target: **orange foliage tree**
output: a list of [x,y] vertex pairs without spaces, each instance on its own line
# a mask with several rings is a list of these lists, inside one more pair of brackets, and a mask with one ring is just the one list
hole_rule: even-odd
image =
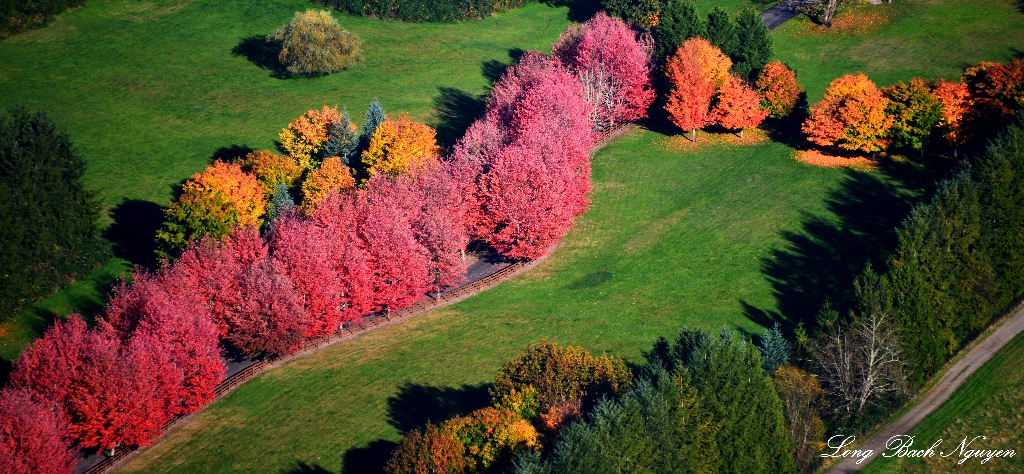
[[256,177],[246,172],[237,164],[220,161],[197,174],[184,184],[181,196],[166,209],[166,220],[157,237],[161,244],[161,257],[168,258],[184,249],[192,239],[208,234],[218,238],[226,236],[234,226],[260,226],[265,210],[264,192]]
[[967,126],[977,135],[987,134],[1002,128],[1016,113],[1024,108],[1024,59],[1016,59],[1007,64],[984,62],[965,71],[962,79],[969,91],[973,101],[972,106],[967,115]]
[[874,84],[863,74],[852,75],[848,74],[833,81],[825,93],[823,100],[811,108],[811,116],[802,124],[802,129],[812,143],[822,146],[835,146],[852,151],[873,152],[882,150],[889,144],[885,138],[893,123],[893,119],[885,113],[888,101]]
[[[708,42],[700,38],[691,38],[678,48],[675,54],[668,59],[664,67],[664,73],[671,87],[665,107],[671,121],[681,129],[692,133],[692,140],[696,141],[696,131],[712,123],[710,112],[711,99],[714,95],[718,78],[726,74],[732,62]],[[717,50],[717,55],[712,51]]]
[[255,150],[237,162],[244,169],[242,170],[254,174],[262,187],[267,198],[273,195],[279,184],[290,188],[294,186],[302,175],[303,169],[293,157],[276,154],[268,150]]
[[938,99],[942,106],[941,118],[938,126],[944,140],[951,146],[962,145],[966,140],[966,135],[963,128],[963,120],[972,103],[967,85],[962,82],[955,82],[939,79],[932,88],[932,92]]
[[769,62],[761,72],[756,83],[756,89],[761,98],[761,108],[767,111],[772,118],[782,118],[792,113],[800,96],[804,91],[796,81],[795,72],[780,62]]
[[314,170],[308,175],[302,186],[303,197],[301,207],[308,212],[312,212],[316,205],[330,194],[353,188],[355,184],[350,168],[344,165],[340,157],[335,156],[326,159]]
[[282,146],[289,155],[296,159],[300,166],[307,168],[312,165],[312,161],[323,148],[329,138],[329,130],[330,124],[340,121],[340,115],[336,106],[332,108],[324,105],[321,110],[310,110],[292,122],[282,130],[279,136]]
[[377,128],[361,158],[363,165],[370,175],[382,173],[392,176],[408,172],[411,168],[417,168],[438,159],[439,149],[435,139],[435,130],[425,125],[410,120],[407,115],[401,114],[397,120],[387,119]]
[[723,84],[720,89],[716,103],[712,112],[712,116],[716,123],[728,129],[739,130],[739,135],[742,139],[744,128],[755,127],[761,123],[768,114],[768,111],[760,109],[760,99],[757,93],[738,78],[730,76]]
[[393,451],[392,456],[385,467],[385,471],[389,474],[403,474],[444,473],[455,474],[467,472],[469,462],[465,456],[465,445],[450,431],[443,431],[433,424],[429,424],[422,430],[413,430],[405,435],[397,448]]

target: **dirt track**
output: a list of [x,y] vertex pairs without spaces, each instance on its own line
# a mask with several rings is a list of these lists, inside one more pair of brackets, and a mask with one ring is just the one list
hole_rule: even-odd
[[1021,309],[971,350],[949,370],[946,374],[924,397],[919,403],[897,421],[866,442],[855,448],[861,450],[872,450],[872,456],[865,458],[860,464],[856,462],[862,458],[846,458],[829,470],[829,474],[853,473],[865,466],[885,450],[887,441],[894,436],[908,434],[920,422],[949,399],[952,394],[974,371],[988,360],[1018,334],[1024,330],[1024,309]]

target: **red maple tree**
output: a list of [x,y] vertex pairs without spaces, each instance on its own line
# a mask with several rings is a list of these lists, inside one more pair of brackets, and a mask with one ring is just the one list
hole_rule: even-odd
[[0,465],[6,473],[15,474],[45,473],[49,474],[72,473],[77,462],[77,454],[72,448],[72,441],[62,415],[57,413],[56,408],[34,400],[31,392],[23,389],[4,388],[0,393]]
[[428,256],[429,291],[437,292],[449,287],[457,286],[464,281],[466,270],[464,254],[469,238],[465,223],[465,208],[459,195],[460,187],[451,165],[435,163],[415,173],[415,178],[400,177],[399,184],[411,196],[412,210],[411,223],[418,242],[426,249]]
[[254,263],[245,270],[239,283],[240,302],[234,307],[229,320],[230,330],[229,339],[234,346],[249,356],[267,355],[278,357],[291,353],[300,348],[305,341],[309,323],[303,305],[301,297],[284,271],[283,265],[277,259],[268,257]]
[[676,53],[667,60],[664,67],[664,73],[671,87],[665,107],[671,121],[682,130],[691,132],[691,140],[696,142],[696,131],[712,123],[712,119],[710,115],[710,105],[715,92],[715,82],[709,78],[694,51],[687,49],[684,45],[677,49]]
[[728,129],[739,130],[739,135],[742,139],[744,128],[755,127],[761,123],[768,115],[768,110],[760,110],[760,98],[757,93],[738,78],[731,76],[723,84],[719,91],[712,113],[712,119],[720,125]]
[[67,414],[67,401],[74,382],[78,377],[81,371],[84,347],[83,343],[89,332],[85,323],[79,315],[71,314],[66,321],[57,318],[40,339],[36,339],[15,361],[10,379],[11,387],[22,388],[32,392],[37,399],[46,404],[52,404],[58,407],[58,413],[65,417],[64,422],[71,422]]
[[617,123],[646,117],[648,108],[655,96],[651,72],[653,64],[652,57],[653,41],[649,34],[638,34],[621,20],[600,12],[586,22],[569,27],[552,46],[552,55],[558,63],[567,68],[584,84],[587,99],[595,106],[593,121],[598,130],[606,129]]
[[131,286],[122,281],[114,290],[105,312],[99,322],[100,326],[116,331],[122,340],[127,340],[137,332],[147,332],[157,343],[162,344],[181,377],[179,393],[167,394],[180,400],[174,407],[172,415],[191,413],[213,400],[215,387],[224,379],[226,368],[221,359],[217,327],[210,318],[208,308],[196,293],[182,268],[171,266],[157,276],[138,269],[133,273]]
[[346,321],[357,320],[370,313],[373,305],[372,277],[366,245],[360,237],[357,229],[359,220],[356,205],[356,194],[351,192],[328,195],[311,217],[329,236],[333,269],[337,273],[339,286],[338,291],[342,298],[341,308],[342,320]]

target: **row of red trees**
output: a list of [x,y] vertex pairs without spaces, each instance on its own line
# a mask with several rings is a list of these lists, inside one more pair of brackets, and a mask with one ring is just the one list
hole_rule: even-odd
[[334,333],[345,321],[356,321],[368,314],[405,308],[426,294],[459,284],[464,277],[463,253],[471,237],[487,242],[511,258],[537,258],[569,231],[574,219],[589,206],[589,152],[602,128],[644,116],[653,96],[649,38],[639,36],[620,21],[599,13],[592,21],[571,28],[555,45],[553,58],[529,52],[496,83],[485,116],[472,125],[448,161],[428,163],[396,176],[374,175],[359,188],[331,194],[312,209],[286,211],[272,222],[263,236],[255,226],[236,227],[223,239],[208,237],[191,242],[181,257],[154,274],[136,270],[131,282],[116,286],[108,306],[91,330],[77,314],[56,323],[16,361],[9,386],[0,395],[0,463],[14,472],[70,472],[76,459],[71,447],[106,450],[152,443],[172,417],[193,412],[210,402],[226,371],[221,355],[222,342],[249,356],[281,356],[299,349],[307,339]]

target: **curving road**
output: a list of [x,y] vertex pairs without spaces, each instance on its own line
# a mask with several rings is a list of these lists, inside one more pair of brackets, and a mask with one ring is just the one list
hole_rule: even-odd
[[857,465],[858,458],[851,457],[843,460],[827,472],[831,474],[853,473],[865,466],[885,450],[887,441],[894,436],[908,434],[917,424],[943,404],[966,379],[1016,336],[1024,330],[1024,309],[1021,309],[971,350],[947,372],[945,376],[925,395],[921,402],[902,417],[875,436],[856,448],[860,450],[873,450],[872,454]]

